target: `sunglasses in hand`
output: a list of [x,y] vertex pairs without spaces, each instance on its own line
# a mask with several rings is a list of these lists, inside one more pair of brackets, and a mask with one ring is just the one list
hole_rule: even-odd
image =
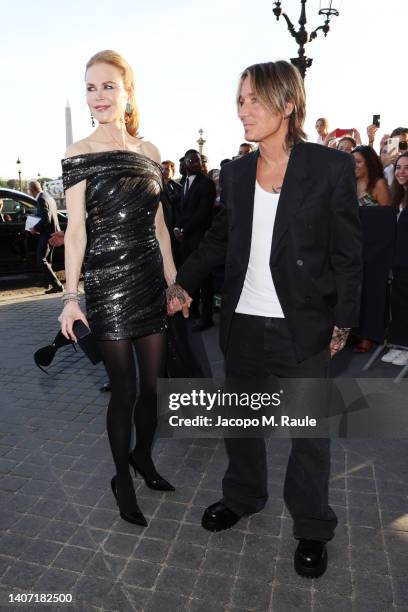
[[[99,351],[97,343],[90,329],[80,320],[76,320],[73,325],[73,330],[79,345],[83,351],[93,364],[97,364],[103,360]],[[43,369],[51,364],[58,349],[71,344],[76,352],[77,350],[75,344],[72,340],[67,339],[60,330],[51,344],[41,348],[34,353],[34,360],[37,366],[44,372],[49,373]]]
[[60,330],[51,344],[43,347],[38,350],[34,353],[34,360],[36,364],[43,372],[48,373],[44,368],[49,366],[52,362],[58,349],[71,344],[76,353],[77,351],[74,341],[67,339]]

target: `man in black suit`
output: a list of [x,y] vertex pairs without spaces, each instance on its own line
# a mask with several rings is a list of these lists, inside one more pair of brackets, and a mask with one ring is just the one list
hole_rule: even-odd
[[47,193],[43,191],[38,181],[31,181],[29,184],[29,190],[31,194],[37,201],[37,215],[41,220],[29,231],[33,234],[39,234],[37,246],[37,264],[43,272],[45,282],[52,285],[50,289],[44,292],[47,294],[63,292],[63,287],[52,268],[52,258],[53,248],[48,242],[52,233],[60,231],[56,201]]
[[[223,166],[220,179],[223,208],[215,217],[213,224],[198,248],[179,270],[175,285],[168,290],[170,312],[187,308],[188,297],[215,266],[225,261],[225,277],[222,296],[220,342],[225,355],[227,376],[241,379],[273,376],[302,379],[302,389],[312,393],[317,379],[327,379],[331,356],[343,348],[350,328],[358,324],[362,272],[361,239],[352,156],[304,141],[305,96],[303,82],[296,68],[286,62],[280,61],[251,66],[242,73],[237,97],[238,113],[244,127],[246,140],[259,143],[259,149]],[[284,500],[294,522],[294,537],[299,541],[295,554],[295,570],[302,576],[317,577],[323,574],[327,566],[326,542],[333,537],[337,519],[327,500],[330,468],[330,440],[326,438],[293,438],[284,487]],[[267,476],[265,442],[263,438],[230,438],[225,440],[229,463],[223,482],[223,499],[205,510],[201,524],[208,530],[217,531],[231,527],[245,514],[261,511],[267,500]]]
[[[179,244],[179,262],[183,263],[198,247],[204,235],[211,225],[216,197],[216,190],[214,182],[202,173],[202,161],[199,152],[195,150],[189,150],[185,153],[184,160],[186,171],[186,180],[183,186],[183,190],[178,212],[174,233]],[[199,302],[201,298],[201,321],[194,327],[194,331],[203,331],[213,325],[212,314],[212,278],[210,274],[203,278],[195,291],[192,311],[194,315],[199,316]]]

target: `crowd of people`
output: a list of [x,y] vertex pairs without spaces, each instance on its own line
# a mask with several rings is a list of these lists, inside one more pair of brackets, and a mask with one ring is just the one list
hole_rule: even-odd
[[[405,315],[408,311],[408,212],[407,208],[408,170],[408,127],[397,127],[389,134],[384,134],[379,143],[379,155],[375,149],[375,140],[379,127],[378,123],[367,126],[367,144],[363,144],[359,131],[355,128],[344,130],[337,128],[330,131],[327,118],[320,118],[316,121],[317,143],[353,154],[364,241],[364,275],[360,321],[360,325],[351,338],[357,339],[356,352],[369,352],[375,344],[382,344],[386,339],[391,348],[381,357],[384,362],[402,366],[408,365],[408,329]],[[368,209],[389,209],[378,212],[364,211]]]

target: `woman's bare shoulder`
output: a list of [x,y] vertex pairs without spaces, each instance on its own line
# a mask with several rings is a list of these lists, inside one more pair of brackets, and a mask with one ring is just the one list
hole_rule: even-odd
[[139,139],[140,152],[147,157],[160,164],[161,160],[161,155],[159,150],[154,144],[149,141]]
[[86,138],[69,145],[65,153],[64,158],[67,158],[86,153],[92,153],[92,147],[90,141]]

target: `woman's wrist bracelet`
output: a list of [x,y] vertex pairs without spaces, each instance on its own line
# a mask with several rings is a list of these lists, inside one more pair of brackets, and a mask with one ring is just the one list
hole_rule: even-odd
[[78,303],[80,302],[80,298],[78,292],[66,292],[62,297],[62,301],[64,305],[67,303],[72,301]]

